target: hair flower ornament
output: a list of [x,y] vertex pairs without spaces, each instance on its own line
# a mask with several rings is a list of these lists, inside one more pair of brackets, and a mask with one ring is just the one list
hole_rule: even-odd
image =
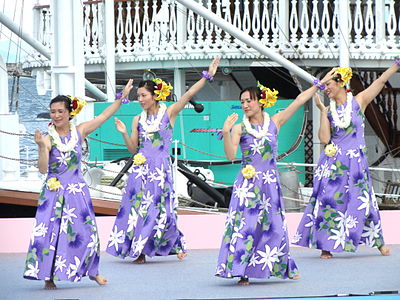
[[76,97],[72,96],[67,96],[71,101],[71,107],[72,111],[70,113],[70,117],[73,118],[78,114],[80,113],[80,112],[87,103],[85,100],[82,100]]
[[158,101],[160,100],[165,101],[167,97],[171,94],[171,90],[173,89],[172,85],[166,83],[166,82],[159,78],[155,78],[153,81],[155,84],[155,89],[154,93],[158,96],[154,99]]
[[55,177],[51,177],[53,178],[49,178],[46,183],[48,189],[52,191],[59,190],[57,189],[61,188],[61,184],[57,178]]
[[135,153],[133,160],[134,164],[138,166],[144,164],[146,161],[146,157],[141,153],[137,153],[136,155]]
[[241,171],[244,178],[249,179],[253,178],[255,174],[255,168],[251,165],[246,165]]
[[268,88],[263,86],[260,82],[257,82],[257,86],[261,91],[261,99],[259,99],[259,102],[262,103],[264,108],[270,107],[274,105],[276,103],[277,99],[277,94],[279,93],[278,91],[274,89],[272,90]]
[[343,87],[346,86],[352,77],[353,73],[352,74],[352,69],[348,67],[338,67],[335,72],[333,79],[336,81],[341,82],[341,86]]

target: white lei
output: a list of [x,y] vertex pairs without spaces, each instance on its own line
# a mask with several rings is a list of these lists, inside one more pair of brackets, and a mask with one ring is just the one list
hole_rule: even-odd
[[264,121],[263,126],[261,130],[262,131],[257,131],[253,128],[252,127],[247,116],[244,113],[243,118],[243,122],[247,132],[252,135],[256,138],[258,138],[258,139],[263,137],[267,134],[270,121],[270,117],[268,113],[264,112],[263,111],[263,115]]
[[70,139],[66,144],[62,143],[61,139],[58,133],[55,128],[54,124],[50,124],[48,131],[49,135],[52,137],[57,149],[62,152],[68,152],[72,151],[75,147],[78,141],[78,137],[77,130],[74,124],[70,123],[71,138]]
[[347,103],[342,120],[340,119],[336,109],[336,101],[331,99],[330,100],[330,108],[333,120],[336,126],[337,126],[344,129],[345,128],[349,127],[351,120],[352,106],[352,102],[353,94],[349,92],[347,95],[346,103]]
[[163,103],[159,103],[160,106],[157,115],[156,119],[149,125],[147,122],[147,111],[143,110],[140,115],[140,119],[139,122],[142,126],[145,132],[148,133],[153,133],[159,131],[160,128],[159,128],[162,118],[164,115],[167,108],[165,104]]

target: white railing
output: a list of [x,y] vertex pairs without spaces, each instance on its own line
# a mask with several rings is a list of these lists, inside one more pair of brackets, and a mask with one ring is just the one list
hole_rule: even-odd
[[[204,59],[211,57],[218,53],[225,58],[236,59],[263,59],[259,54],[206,20],[173,1],[138,0],[130,1],[115,1],[115,17],[116,55],[117,63],[134,61]],[[232,23],[241,30],[248,33],[287,58],[311,60],[331,59],[337,61],[339,56],[339,38],[342,30],[339,21],[339,0],[203,0],[202,3],[217,15]],[[350,59],[355,60],[360,59],[373,61],[391,59],[400,52],[400,1],[390,0],[350,0],[349,12],[349,43]],[[99,63],[104,60],[103,15],[103,1],[91,1],[83,3],[84,15],[84,48],[87,63]],[[35,35],[43,44],[51,48],[51,16],[49,7],[37,7],[36,17],[39,27]]]

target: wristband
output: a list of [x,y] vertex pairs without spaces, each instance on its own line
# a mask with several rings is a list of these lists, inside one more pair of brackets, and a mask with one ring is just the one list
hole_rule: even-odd
[[214,77],[210,75],[209,75],[208,71],[203,71],[202,73],[202,77],[204,77],[207,81],[212,82],[214,79]]
[[321,82],[319,79],[315,79],[313,82],[314,86],[316,86],[319,90],[323,90],[325,89],[325,85],[322,83]]
[[[124,98],[121,100],[122,104],[127,104],[129,103],[129,99],[125,98]],[[116,95],[116,99],[121,99],[122,95],[122,93],[117,93]]]
[[397,66],[400,66],[400,57],[398,56],[397,55],[394,59],[394,63],[395,62]]

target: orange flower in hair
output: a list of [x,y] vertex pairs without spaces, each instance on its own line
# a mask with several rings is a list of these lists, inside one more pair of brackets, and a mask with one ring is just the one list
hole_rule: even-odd
[[259,102],[262,103],[264,108],[271,107],[276,104],[277,98],[277,94],[279,93],[276,89],[272,90],[268,88],[263,86],[260,82],[257,82],[257,86],[261,91],[261,99],[259,99]]
[[335,72],[333,79],[339,82],[340,82],[342,87],[346,86],[352,77],[353,73],[352,74],[352,69],[348,67],[338,67]]
[[159,78],[157,78],[152,81],[155,83],[156,87],[155,91],[153,92],[158,96],[154,99],[158,101],[160,100],[165,101],[166,99],[170,94],[172,89],[173,89],[172,85],[166,83],[166,82]]
[[79,98],[72,96],[67,96],[71,101],[71,108],[70,117],[73,118],[78,114],[80,113],[80,112],[87,103],[85,100],[80,100]]

